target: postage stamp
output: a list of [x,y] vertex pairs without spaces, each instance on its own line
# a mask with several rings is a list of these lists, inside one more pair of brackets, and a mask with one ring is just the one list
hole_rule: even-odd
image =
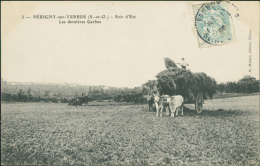
[[231,18],[231,14],[228,12],[228,8],[227,3],[223,2],[212,2],[210,3],[199,4],[193,5],[193,6],[195,18],[195,26],[197,31],[199,48],[200,47],[208,47],[216,45],[221,45],[231,43],[235,41],[234,34],[234,30]]

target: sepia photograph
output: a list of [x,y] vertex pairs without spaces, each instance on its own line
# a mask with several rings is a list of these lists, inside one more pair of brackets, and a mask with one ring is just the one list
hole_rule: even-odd
[[1,1],[1,165],[245,165],[260,166],[259,144],[259,92],[260,88],[259,75],[259,1],[247,1],[225,1],[79,1]]

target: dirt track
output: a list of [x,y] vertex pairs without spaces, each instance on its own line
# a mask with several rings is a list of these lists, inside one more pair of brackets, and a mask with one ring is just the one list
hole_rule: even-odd
[[186,105],[183,116],[172,118],[165,116],[165,111],[162,118],[155,117],[156,112],[147,112],[147,105],[107,106],[96,106],[74,107],[63,104],[41,103],[24,103],[2,104],[2,119],[1,152],[2,164],[55,164],[59,165],[64,164],[125,164],[143,165],[146,164],[193,164],[248,165],[250,164],[255,165],[259,164],[258,136],[259,126],[259,96],[249,96],[245,97],[230,98],[210,100],[205,100],[204,111],[200,114],[196,114],[193,105]]

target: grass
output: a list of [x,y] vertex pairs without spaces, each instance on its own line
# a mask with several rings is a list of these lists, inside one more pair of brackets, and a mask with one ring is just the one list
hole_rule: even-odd
[[259,97],[257,96],[224,99],[206,100],[204,110],[201,114],[196,114],[193,105],[186,105],[184,112],[184,116],[178,116],[174,118],[167,117],[164,111],[163,118],[155,117],[156,112],[148,112],[146,105],[107,105],[74,107],[65,104],[43,103],[24,103],[2,104],[1,141],[1,164],[10,165],[26,165],[31,164],[38,165],[42,164],[55,165],[80,165],[109,164],[114,165],[118,164],[129,165],[186,164],[191,165],[259,165],[259,142],[258,138],[259,124],[258,114],[259,108]]

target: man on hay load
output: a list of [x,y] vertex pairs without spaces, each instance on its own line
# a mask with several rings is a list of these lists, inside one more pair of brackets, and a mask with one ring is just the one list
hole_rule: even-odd
[[182,62],[180,63],[175,63],[178,64],[183,68],[181,69],[186,69],[187,65],[188,66],[190,65],[183,59],[185,58],[181,58]]

